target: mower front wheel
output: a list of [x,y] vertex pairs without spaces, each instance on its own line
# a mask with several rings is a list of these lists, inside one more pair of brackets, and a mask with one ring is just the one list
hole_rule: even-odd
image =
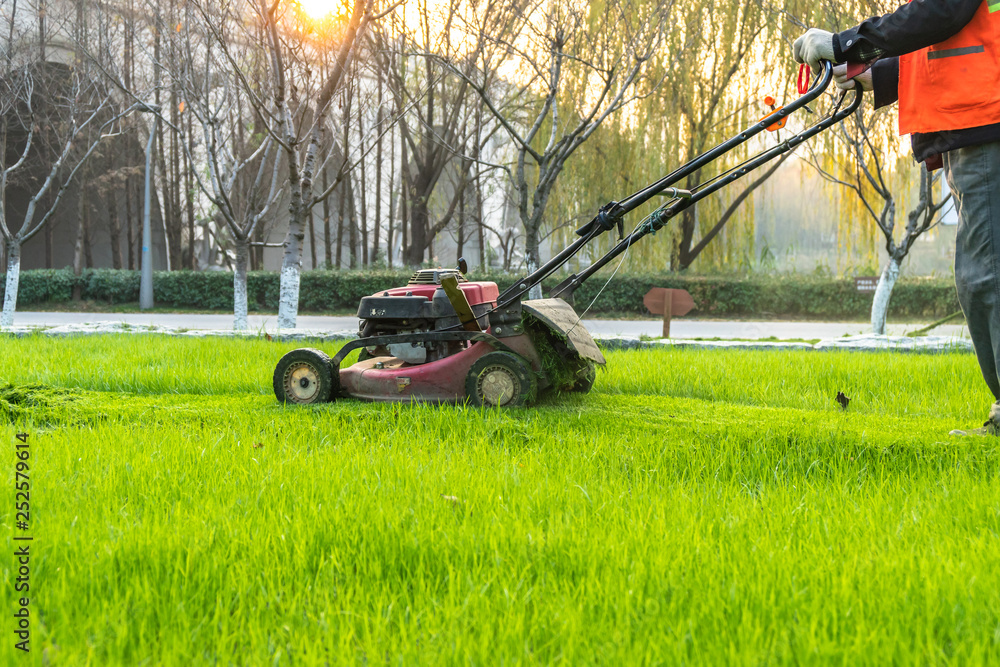
[[466,380],[466,393],[472,405],[490,407],[516,407],[525,405],[534,400],[537,392],[537,380],[528,363],[517,355],[506,352],[491,352],[478,359],[468,373]]
[[301,348],[292,351],[283,356],[276,366],[273,377],[273,388],[279,403],[314,404],[330,401],[331,396],[335,396],[339,387],[339,374],[334,375],[329,356],[318,350],[310,348]]

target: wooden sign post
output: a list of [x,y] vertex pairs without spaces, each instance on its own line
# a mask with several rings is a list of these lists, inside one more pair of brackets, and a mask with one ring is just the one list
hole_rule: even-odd
[[685,315],[693,309],[695,305],[692,296],[684,289],[652,288],[643,298],[643,305],[653,314],[659,314],[663,316],[663,327],[662,334],[663,338],[670,338],[670,324],[673,316],[679,317]]

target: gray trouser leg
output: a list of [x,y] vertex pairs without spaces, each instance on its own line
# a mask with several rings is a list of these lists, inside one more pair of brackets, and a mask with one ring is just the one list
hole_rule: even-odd
[[953,150],[943,155],[947,179],[955,200],[959,221],[957,235],[955,262],[955,274],[958,297],[967,321],[975,351],[984,377],[995,398],[1000,400],[1000,270],[1000,141],[981,145]]

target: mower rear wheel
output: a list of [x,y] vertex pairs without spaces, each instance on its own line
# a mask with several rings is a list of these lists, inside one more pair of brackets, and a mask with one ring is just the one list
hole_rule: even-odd
[[318,350],[310,348],[301,348],[292,351],[283,356],[276,366],[273,377],[273,389],[279,402],[302,404],[313,404],[329,401],[339,387],[339,373],[335,380],[329,356]]
[[468,373],[466,380],[466,393],[472,405],[490,407],[515,407],[522,406],[534,400],[537,390],[537,379],[526,361],[517,355],[507,352],[491,352],[478,359]]

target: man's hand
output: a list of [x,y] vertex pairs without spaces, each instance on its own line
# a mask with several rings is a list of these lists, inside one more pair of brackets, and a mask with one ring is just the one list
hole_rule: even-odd
[[825,60],[833,62],[835,58],[832,33],[820,29],[812,28],[794,42],[793,47],[793,58],[800,63],[808,63],[815,74],[820,71],[820,61]]
[[847,78],[847,64],[834,65],[833,72],[833,77],[836,87],[842,90],[851,90],[858,84],[863,91],[871,91],[873,88],[872,73],[870,69],[866,70],[862,73],[853,78]]

